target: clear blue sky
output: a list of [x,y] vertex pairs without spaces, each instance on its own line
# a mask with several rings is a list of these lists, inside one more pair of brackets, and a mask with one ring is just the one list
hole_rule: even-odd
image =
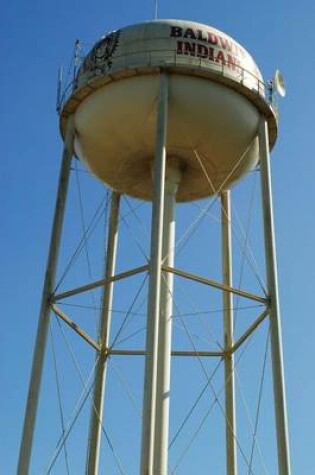
[[[61,64],[67,65],[76,38],[91,43],[107,31],[152,18],[153,2],[139,0],[132,2],[68,1],[42,2],[31,0],[27,2],[5,0],[2,7],[0,34],[2,47],[1,102],[0,112],[2,129],[1,152],[2,167],[0,193],[2,223],[1,254],[1,322],[0,369],[1,373],[0,438],[1,475],[12,475],[15,471],[27,390],[55,196],[60,154],[62,148],[55,109],[57,68]],[[252,53],[266,79],[271,77],[276,67],[280,68],[286,80],[287,96],[281,103],[280,134],[272,160],[280,288],[282,315],[293,473],[299,475],[312,475],[314,471],[315,382],[314,371],[314,345],[315,325],[313,303],[315,288],[315,228],[314,179],[315,175],[314,116],[315,97],[313,84],[315,32],[314,28],[315,4],[309,0],[298,2],[279,0],[231,2],[179,1],[164,2],[159,2],[159,17],[190,19],[214,26],[233,36]],[[41,405],[51,423],[49,402]],[[200,466],[194,469],[200,475],[207,471]],[[35,468],[31,475],[39,475]],[[84,473],[77,468],[73,473]],[[62,467],[58,474],[66,473]]]

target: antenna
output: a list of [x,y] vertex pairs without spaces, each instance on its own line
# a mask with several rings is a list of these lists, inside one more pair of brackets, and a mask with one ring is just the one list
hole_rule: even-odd
[[286,93],[286,90],[283,76],[280,71],[279,69],[276,69],[272,82],[273,89],[274,89],[277,94],[281,97],[285,97]]
[[63,69],[61,65],[58,69],[57,89],[57,93],[56,108],[57,113],[60,114],[61,104],[62,83],[63,79]]
[[154,0],[154,19],[157,20],[158,16],[158,0]]
[[77,66],[79,62],[80,56],[79,58],[79,54],[81,46],[79,39],[76,39],[74,47],[74,56],[73,75],[73,85],[75,85],[75,80],[77,72]]
[[277,94],[281,97],[284,98],[286,94],[286,90],[283,76],[278,68],[276,70],[272,79],[268,82],[267,89],[269,93],[269,101],[271,105],[275,105],[275,94]]

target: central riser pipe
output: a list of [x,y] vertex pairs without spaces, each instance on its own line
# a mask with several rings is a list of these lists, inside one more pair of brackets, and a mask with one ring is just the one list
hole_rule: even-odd
[[158,355],[159,327],[161,284],[162,270],[161,272],[162,256],[163,228],[164,196],[166,157],[167,122],[168,110],[168,92],[169,80],[167,74],[162,73],[160,77],[160,88],[158,104],[156,148],[153,178],[153,188],[152,219],[149,282],[148,310],[147,323],[146,351],[144,389],[141,458],[141,466],[140,471],[141,475],[153,475],[154,443],[155,432],[157,367]]
[[[158,350],[157,373],[156,408],[155,442],[154,447],[154,474],[167,475],[168,471],[168,450],[169,428],[170,383],[171,357],[172,311],[173,313],[173,288],[174,274],[162,271],[160,305],[159,335]],[[176,195],[180,178],[179,170],[176,164],[167,164],[166,172],[164,206],[163,235],[163,244],[162,253],[163,265],[174,267],[175,229],[175,215]]]

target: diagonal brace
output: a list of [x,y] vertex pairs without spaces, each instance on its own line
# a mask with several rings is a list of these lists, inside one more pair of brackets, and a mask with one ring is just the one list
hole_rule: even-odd
[[145,272],[149,269],[149,265],[144,265],[115,275],[109,278],[104,278],[74,289],[52,296],[52,301],[55,302],[59,300],[92,290],[99,287],[105,286],[113,282],[135,275]]
[[60,318],[73,330],[90,345],[95,349],[100,352],[102,350],[101,349],[100,345],[95,342],[90,336],[79,327],[77,325],[72,319],[55,304],[52,304],[51,308],[52,308],[53,312]]
[[201,276],[178,269],[170,267],[163,265],[162,270],[166,272],[169,272],[187,279],[224,291],[249,299],[265,304],[267,304],[268,300],[266,297],[262,297],[247,291],[244,291],[216,281],[211,279],[206,278]]
[[268,309],[270,308],[266,308],[264,311],[253,323],[245,332],[235,343],[232,347],[231,350],[231,354],[232,354],[237,351],[240,346],[246,341],[257,328],[265,319],[268,315],[270,310]]

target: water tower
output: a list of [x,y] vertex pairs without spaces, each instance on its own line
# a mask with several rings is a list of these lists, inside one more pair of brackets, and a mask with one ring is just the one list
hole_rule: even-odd
[[[237,475],[234,358],[235,353],[265,318],[269,317],[271,329],[271,347],[279,475],[290,475],[289,451],[275,249],[269,154],[277,138],[277,120],[275,112],[267,97],[268,91],[258,67],[246,50],[231,37],[209,26],[188,21],[170,20],[157,20],[122,28],[101,38],[84,58],[60,107],[60,124],[64,145],[64,151],[45,283],[19,462],[18,475],[28,474],[50,313],[52,309],[97,349],[97,363],[91,417],[87,471],[90,475],[99,473],[98,469],[107,361],[110,355],[115,354],[110,345],[111,312],[114,282],[139,273],[147,273],[149,278],[147,316],[146,346],[141,353],[145,359],[141,460],[141,475],[165,475],[168,471],[168,450],[169,406],[171,390],[171,356],[175,354],[171,342],[174,275],[218,289],[223,298],[224,346],[221,352],[178,351],[176,356],[220,357],[225,362],[226,474]],[[54,284],[72,155],[84,162],[90,170],[112,190],[111,211],[108,236],[106,274],[98,284],[104,286],[103,303],[98,342],[93,341],[59,310],[57,304],[65,295],[54,295]],[[268,294],[261,296],[233,287],[232,276],[230,187],[257,166],[260,170],[262,196],[266,270]],[[174,267],[175,203],[188,202],[215,195],[220,195],[222,214],[222,281],[217,281]],[[151,252],[148,264],[120,274],[115,273],[120,198],[122,194],[152,202]],[[240,295],[264,305],[264,311],[238,340],[234,342],[232,302],[233,295]],[[73,294],[83,288],[71,290]]]

